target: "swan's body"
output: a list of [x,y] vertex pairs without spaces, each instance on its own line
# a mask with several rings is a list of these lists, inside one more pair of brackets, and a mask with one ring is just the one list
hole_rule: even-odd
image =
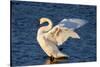
[[48,56],[51,57],[58,58],[67,57],[69,56],[65,54],[60,51],[57,46],[61,45],[70,37],[74,38],[78,38],[79,39],[80,38],[78,34],[75,32],[74,31],[62,26],[63,25],[59,25],[59,24],[53,27],[52,28],[53,25],[51,20],[47,18],[41,18],[40,20],[40,24],[45,23],[43,22],[48,22],[48,26],[43,26],[39,28],[37,36],[37,40],[39,43],[41,47]]

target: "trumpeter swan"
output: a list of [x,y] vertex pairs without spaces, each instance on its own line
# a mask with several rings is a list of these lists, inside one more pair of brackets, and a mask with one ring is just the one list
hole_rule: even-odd
[[[51,20],[47,18],[41,18],[40,20],[40,24],[47,23],[49,24],[47,26],[43,26],[38,29],[37,38],[37,40],[40,45],[40,46],[48,56],[53,58],[57,58],[70,57],[68,55],[63,53],[59,50],[57,46],[62,45],[66,40],[67,42],[67,40],[69,37],[76,38],[80,39],[79,35],[72,29],[70,27],[70,29],[66,27],[64,27],[65,22],[64,24],[59,24],[53,27],[53,24]],[[79,24],[79,22],[82,22],[74,19],[74,21],[72,19],[68,20],[72,22],[76,21],[78,21],[75,23]],[[82,25],[80,23],[80,25],[78,27]],[[62,20],[64,21],[67,19]]]

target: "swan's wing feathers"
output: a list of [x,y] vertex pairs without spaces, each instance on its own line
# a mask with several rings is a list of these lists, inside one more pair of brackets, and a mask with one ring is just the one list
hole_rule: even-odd
[[73,18],[69,18],[71,19],[64,19],[57,25],[52,28],[46,35],[46,36],[49,40],[53,41],[58,45],[62,45],[69,37],[76,38],[80,39],[79,35],[75,32],[74,31],[74,30],[79,28],[86,24],[87,22],[85,20]]
[[46,38],[47,38],[53,42],[57,43],[55,44],[57,45],[61,45],[70,37],[75,38],[79,38],[78,34],[71,30],[64,27],[58,26],[56,26],[46,34]]
[[69,38],[67,30],[62,28],[58,28],[58,31],[56,31],[55,36],[56,42],[57,40],[57,45],[61,45]]
[[65,19],[61,20],[59,24],[57,25],[61,26],[74,30],[79,28],[86,24],[88,22],[86,20],[74,18],[68,18],[70,19]]
[[54,32],[55,35],[55,38],[57,42],[57,45],[61,45],[66,41],[68,41],[66,40],[70,37],[73,38],[78,38],[79,39],[80,38],[78,34],[72,30],[68,29],[64,27],[58,27],[58,29],[55,34]]

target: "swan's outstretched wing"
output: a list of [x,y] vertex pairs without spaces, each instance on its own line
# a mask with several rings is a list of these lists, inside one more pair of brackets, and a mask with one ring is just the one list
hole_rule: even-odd
[[47,38],[53,42],[54,42],[58,45],[62,45],[62,43],[64,43],[69,37],[81,39],[80,38],[79,36],[74,30],[84,25],[86,23],[79,19],[63,19],[62,21],[51,30],[47,33],[46,34],[46,38]]
[[69,18],[71,19],[63,19],[58,25],[65,27],[69,29],[70,29],[74,30],[79,28],[86,24],[88,22],[85,20],[73,18]]

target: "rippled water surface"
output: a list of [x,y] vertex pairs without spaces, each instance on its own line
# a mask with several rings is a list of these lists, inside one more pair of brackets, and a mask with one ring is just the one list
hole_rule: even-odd
[[62,52],[69,55],[70,56],[69,59],[62,61],[56,62],[59,63],[68,63],[85,62],[96,61],[96,7],[94,6],[80,5],[62,4],[54,4],[46,3],[28,2],[15,1],[11,2],[11,64],[14,66],[21,66],[34,65],[51,64],[52,64],[49,59],[48,57],[40,47],[36,39],[37,33],[38,28],[40,27],[39,23],[39,19],[42,17],[46,17],[51,19],[52,20],[54,25],[58,24],[58,22],[65,18],[79,18],[87,20],[89,22],[86,25],[76,30],[75,31],[79,34],[81,38],[80,40],[76,39],[69,38],[69,40],[68,41],[64,43],[65,44],[61,46],[58,48],[62,48]]

